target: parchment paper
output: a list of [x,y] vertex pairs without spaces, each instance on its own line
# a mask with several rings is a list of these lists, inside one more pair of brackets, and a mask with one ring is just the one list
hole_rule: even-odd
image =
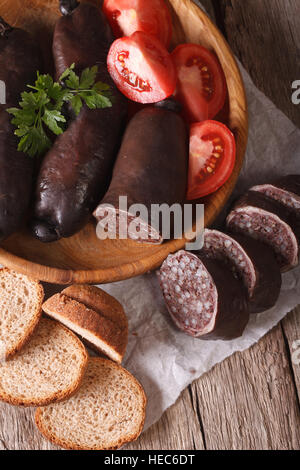
[[[155,273],[147,274],[136,278],[100,287],[114,296],[123,304],[129,319],[130,332],[128,348],[124,363],[125,367],[139,379],[146,391],[148,402],[145,429],[157,421],[165,410],[174,403],[186,386],[233,353],[247,349],[264,335],[273,327],[291,310],[300,303],[300,267],[283,276],[283,285],[280,297],[275,307],[267,312],[252,316],[249,324],[242,338],[228,342],[209,342],[191,338],[178,330],[169,319]],[[244,166],[232,198],[236,196],[253,184],[265,183],[273,176],[280,176],[290,173],[300,173],[300,130],[258,90],[245,70],[241,67],[249,101],[250,131],[248,147]]]

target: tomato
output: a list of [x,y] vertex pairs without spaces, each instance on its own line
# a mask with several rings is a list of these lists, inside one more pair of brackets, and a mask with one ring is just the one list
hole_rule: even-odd
[[229,178],[234,168],[236,156],[236,146],[234,137],[231,131],[222,123],[215,121],[208,120],[203,122],[192,124],[190,131],[190,148],[189,165],[188,186],[187,199],[192,200],[200,198],[210,194],[214,192],[222,186]]
[[169,47],[172,35],[172,24],[171,15],[167,6],[164,0],[104,0],[103,10],[108,19],[116,37],[130,36],[137,31],[142,31],[155,36],[167,47]]
[[203,47],[195,44],[184,44],[177,47],[172,53],[172,58],[176,68],[178,79],[178,83],[176,93],[177,98],[181,101],[185,109],[185,113],[189,122],[199,122],[205,119],[210,119],[214,118],[224,105],[227,91],[225,76],[221,66],[215,54]]
[[154,103],[162,100],[172,95],[176,86],[176,72],[170,55],[166,49],[157,38],[142,32],[135,32],[132,36],[115,40],[111,47],[107,59],[108,69],[114,81],[121,92],[131,100],[141,103]]
[[192,86],[188,88],[185,87],[178,90],[178,86],[175,95],[176,99],[181,103],[183,107],[182,114],[183,118],[189,123],[199,122],[204,121],[209,119],[209,113],[208,104],[204,97],[202,97],[197,88]]

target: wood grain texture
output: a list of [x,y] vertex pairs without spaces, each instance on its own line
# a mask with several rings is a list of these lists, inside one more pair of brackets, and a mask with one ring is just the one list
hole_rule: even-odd
[[178,449],[185,450],[204,450],[205,446],[201,430],[201,425],[199,421],[199,415],[189,388],[187,388],[181,395],[176,404],[169,409],[156,424],[140,436],[138,441],[127,445],[125,450],[144,450],[142,449],[153,450],[157,449],[164,450],[174,450]]
[[46,441],[36,428],[34,422],[34,409],[23,409],[2,403],[0,406],[0,450],[54,450],[59,448],[54,446],[50,442]]
[[193,394],[198,397],[199,409],[202,418],[206,444],[206,449],[223,449],[244,450],[248,449],[281,450],[300,449],[300,415],[297,396],[291,376],[287,350],[283,341],[280,324],[257,344],[242,354],[236,354],[216,367],[208,374],[192,385]]
[[[132,277],[158,267],[169,254],[182,248],[186,244],[186,239],[172,240],[159,246],[144,246],[128,240],[99,240],[96,236],[95,225],[91,223],[73,237],[49,244],[44,244],[36,240],[25,230],[12,236],[0,246],[0,263],[10,268],[44,281],[63,284],[76,283],[102,283],[115,281]],[[167,0],[172,13],[173,23],[173,46],[185,42],[200,43],[215,51],[223,67],[227,82],[229,99],[229,111],[226,121],[236,138],[237,150],[237,157],[234,171],[225,185],[212,195],[205,198],[205,224],[210,225],[224,206],[234,187],[241,168],[246,148],[248,131],[248,119],[245,93],[239,70],[230,49],[218,30],[202,10],[197,7],[191,0]],[[23,27],[35,33],[39,41],[43,41],[46,33],[47,39],[43,52],[48,56],[46,49],[55,21],[58,16],[58,0],[0,0],[0,15],[9,23]]]
[[292,371],[292,375],[294,382],[295,388],[297,389],[298,399],[299,404],[300,402],[300,366],[299,362],[300,358],[300,305],[287,315],[287,317],[281,322],[283,335],[286,342],[286,346],[289,354],[290,366]]
[[258,88],[274,101],[280,109],[284,112],[294,121],[296,125],[300,126],[300,117],[299,106],[293,105],[291,101],[292,90],[291,85],[293,81],[300,79],[300,38],[299,15],[299,0],[249,0],[245,1],[239,0],[215,0],[214,4],[220,7],[217,17],[220,21],[219,25],[224,31],[233,50],[249,72]]
[[[233,448],[254,449],[258,448],[299,449],[300,443],[299,432],[300,424],[295,383],[300,388],[300,366],[292,363],[291,356],[293,342],[300,339],[300,308],[298,307],[285,318],[283,322],[249,350],[232,356],[195,382],[185,390],[176,404],[166,411],[161,420],[140,437],[138,441],[127,446],[128,449],[196,449],[211,448],[216,449]],[[23,410],[0,404],[0,448],[19,449],[50,449],[55,448],[43,439],[35,429],[31,420],[32,410]],[[295,30],[295,18],[298,18],[298,0],[272,0],[272,16],[275,22],[278,37],[288,22],[292,37],[299,33]],[[253,70],[253,79],[258,83],[262,74],[272,75],[274,57],[266,48],[266,54],[270,54],[268,70],[265,70],[265,60],[256,59],[254,46],[252,56],[255,64],[249,63],[249,71]],[[263,0],[241,0],[234,2],[226,0],[222,3],[234,3],[248,18],[248,7],[253,12],[255,8]],[[283,111],[291,117],[294,110],[290,102],[278,103],[281,99],[280,91],[271,91],[269,95],[278,106],[282,106]],[[254,21],[266,23],[270,10],[270,2],[266,0],[264,10],[258,7]],[[295,43],[288,40],[286,46],[275,59],[281,63],[281,56],[286,56],[285,61],[295,53]],[[239,19],[232,17],[230,22],[232,31],[227,31],[228,39],[231,32],[230,45],[235,48],[235,37]],[[245,57],[243,65],[247,67],[249,58],[243,50],[249,50],[251,43],[240,47],[241,58]],[[277,80],[291,80],[292,76],[285,78],[285,70],[279,66]],[[263,33],[258,31],[251,39],[256,44]],[[204,2],[212,10],[213,4],[221,4],[220,0]],[[262,90],[268,93],[268,78],[262,85]],[[285,12],[287,8],[291,9],[289,15],[293,17],[291,23],[287,18]],[[254,28],[252,24],[245,24],[245,28]],[[219,20],[221,16],[220,11],[215,12]],[[264,48],[266,43],[262,43],[260,48]]]

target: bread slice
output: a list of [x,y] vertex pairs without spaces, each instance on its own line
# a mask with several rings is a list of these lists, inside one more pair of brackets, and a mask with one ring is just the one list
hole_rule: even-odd
[[59,323],[42,317],[28,343],[15,355],[4,362],[0,362],[0,400],[14,405],[25,406],[41,406],[67,398],[76,391],[82,380],[88,361],[88,355],[81,341],[70,331]]
[[140,434],[143,428],[145,416],[146,398],[143,389],[137,380],[127,371],[119,365],[107,359],[93,357],[89,359],[88,367],[81,388],[72,398],[61,403],[37,409],[36,414],[36,422],[37,426],[44,436],[52,442],[66,449],[81,450],[111,450],[119,448],[124,444],[136,439]]
[[128,339],[128,321],[122,306],[116,299],[97,287],[85,285],[74,285],[63,290],[60,294],[56,294],[48,299],[43,305],[43,309],[45,313],[62,323],[73,331],[78,334],[87,342],[90,347],[98,352],[103,353],[111,359],[118,363],[121,363],[126,350]]
[[6,268],[0,269],[0,360],[4,360],[11,356],[21,349],[33,332],[40,318],[42,311],[42,305],[44,296],[43,287],[39,282],[29,278],[25,275],[17,273]]

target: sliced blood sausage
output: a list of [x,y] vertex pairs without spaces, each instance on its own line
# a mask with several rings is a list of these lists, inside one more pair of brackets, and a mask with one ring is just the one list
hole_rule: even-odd
[[21,93],[25,90],[26,84],[34,83],[36,76],[37,70],[41,70],[40,52],[36,44],[29,34],[23,30],[11,27],[0,18],[0,80],[5,83],[6,99],[6,105],[0,105],[0,222],[0,240],[4,239],[21,227],[26,217],[29,208],[34,168],[34,160],[21,152],[17,151],[18,140],[14,134],[14,128],[11,122],[12,116],[6,112],[7,108],[17,106]]
[[245,234],[268,245],[274,250],[277,260],[282,271],[286,271],[293,268],[298,264],[299,252],[299,245],[298,243],[300,235],[299,219],[289,212],[279,203],[258,192],[248,191],[236,204],[234,208],[229,214],[227,218],[227,227],[231,232]]
[[257,313],[265,311],[273,307],[277,300],[280,293],[281,283],[281,275],[279,266],[276,260],[274,251],[267,245],[244,235],[237,234],[223,233],[219,231],[206,229],[204,233],[204,245],[200,253],[210,259],[214,259],[221,260],[229,266],[235,276],[242,281],[248,292],[250,313]]
[[251,188],[251,191],[257,191],[278,202],[290,210],[294,212],[296,216],[300,217],[300,175],[288,175],[271,183],[255,186]]
[[[106,224],[108,220],[116,215],[117,219],[117,231],[120,236],[121,223],[124,233],[128,231],[128,237],[141,242],[160,243],[162,239],[159,222],[156,226],[151,225],[150,217],[152,204],[160,205],[165,204],[171,206],[175,203],[183,203],[186,193],[188,158],[188,133],[183,119],[176,113],[163,108],[147,107],[137,113],[128,124],[115,165],[111,184],[102,202],[94,213],[95,217],[102,223]],[[119,196],[126,196],[128,207],[137,204],[141,204],[147,209],[147,213],[138,217],[129,211],[124,215],[123,211],[119,209]],[[111,214],[110,209],[112,205],[115,209]],[[133,225],[136,229],[132,229]]]
[[209,340],[230,340],[241,336],[249,320],[249,313],[245,290],[242,283],[234,277],[230,269],[220,261],[209,259],[203,256],[199,257],[194,254],[184,251],[169,256],[163,264],[159,273],[160,283],[169,313],[177,327],[189,335]]
[[36,186],[34,217],[32,228],[34,236],[44,242],[49,242],[73,235],[84,226],[92,212],[103,196],[108,186],[113,165],[119,146],[127,111],[127,102],[114,85],[107,70],[106,57],[113,38],[109,25],[100,10],[95,6],[82,2],[76,8],[76,2],[69,3],[65,1],[61,4],[62,10],[68,15],[59,19],[55,29],[53,47],[57,76],[61,75],[72,63],[76,64],[76,72],[80,73],[84,68],[98,65],[99,71],[97,79],[111,86],[112,108],[90,110],[85,105],[78,117],[73,120],[66,131],[57,138],[52,148],[45,157],[42,163]]

